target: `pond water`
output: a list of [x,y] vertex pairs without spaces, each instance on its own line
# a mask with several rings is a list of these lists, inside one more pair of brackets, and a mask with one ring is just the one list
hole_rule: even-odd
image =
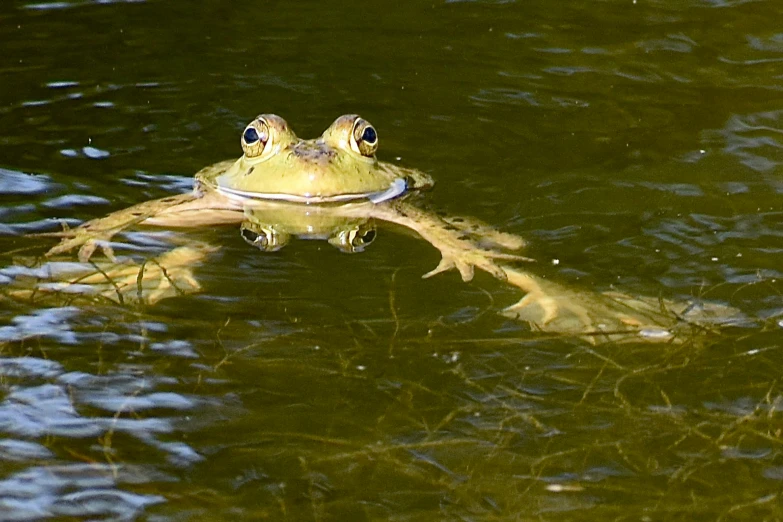
[[[25,234],[56,230],[145,200],[189,190],[192,174],[205,165],[240,155],[240,132],[257,113],[278,113],[303,137],[317,136],[339,114],[360,113],[379,129],[381,159],[421,169],[438,180],[427,204],[447,212],[472,216],[529,240],[528,255],[540,261],[526,269],[583,292],[613,290],[668,299],[705,297],[740,309],[749,320],[721,332],[672,343],[592,343],[577,337],[546,335],[498,313],[522,295],[483,273],[466,285],[454,271],[422,280],[440,259],[437,251],[418,238],[384,229],[366,252],[347,256],[323,242],[298,241],[271,255],[245,245],[235,227],[202,229],[183,234],[217,249],[192,270],[203,290],[147,306],[104,303],[48,303],[4,297],[0,304],[0,520],[399,520],[778,520],[783,518],[783,264],[783,4],[779,0],[465,1],[344,3],[103,0],[7,0],[0,4],[0,201],[3,284],[20,274],[21,257],[39,257],[55,240]],[[124,237],[141,257],[165,251],[165,236],[138,232]]]

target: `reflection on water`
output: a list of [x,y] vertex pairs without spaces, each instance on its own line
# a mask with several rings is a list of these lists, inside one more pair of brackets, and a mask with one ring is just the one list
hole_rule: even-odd
[[81,464],[63,465],[52,465],[28,468],[0,482],[4,492],[4,499],[0,503],[6,520],[23,521],[32,521],[59,516],[82,517],[92,515],[106,516],[118,519],[131,519],[142,514],[146,507],[163,502],[163,496],[133,494],[117,488],[119,484],[134,483],[134,474],[144,471],[131,469],[128,471],[107,466]]
[[[699,298],[734,305],[751,320],[714,335],[694,335],[673,343],[592,344],[582,339],[539,332],[497,313],[520,299],[519,292],[481,274],[469,286],[447,274],[423,281],[419,277],[438,262],[438,254],[419,241],[384,231],[363,254],[347,256],[328,246],[302,242],[265,256],[244,244],[236,229],[194,231],[185,237],[209,245],[209,256],[181,264],[202,290],[140,307],[129,284],[127,301],[3,294],[0,312],[0,520],[404,520],[781,519],[781,364],[783,230],[781,224],[781,8],[776,0],[619,2],[469,1],[403,5],[375,2],[358,9],[314,2],[249,9],[224,3],[116,1],[6,2],[0,5],[4,83],[0,96],[0,283],[38,280],[32,260],[54,242],[24,234],[57,230],[151,198],[187,191],[197,168],[239,154],[238,135],[255,113],[278,112],[309,137],[340,114],[359,112],[381,129],[381,159],[424,169],[439,182],[429,201],[449,212],[474,216],[529,240],[536,275],[577,292],[622,292],[661,301]],[[136,260],[162,255],[178,231],[123,236]],[[128,265],[129,282],[140,268]]]
[[772,111],[745,115],[732,115],[723,129],[706,133],[707,140],[716,142],[717,146],[722,147],[724,152],[736,156],[741,163],[758,172],[773,172],[780,163],[783,156],[783,132],[781,122],[783,110]]
[[[7,438],[2,441],[2,459],[7,462],[37,462],[41,465],[26,468],[7,476],[1,483],[3,494],[1,501],[4,520],[38,520],[42,517],[91,514],[127,518],[141,513],[146,506],[165,501],[161,495],[137,494],[124,490],[123,484],[137,484],[153,480],[172,480],[153,468],[113,462],[117,454],[111,442],[126,435],[164,454],[167,461],[180,467],[201,461],[202,457],[186,444],[159,439],[174,431],[173,418],[169,416],[140,418],[140,414],[149,410],[191,411],[200,401],[176,393],[149,391],[164,383],[158,378],[144,375],[141,367],[117,368],[115,372],[98,376],[76,371],[66,372],[58,362],[32,357],[0,358],[0,369],[6,393],[0,406],[0,428]],[[49,441],[54,440],[95,440],[99,446],[79,450],[74,446],[67,450],[77,460],[72,463],[62,462],[51,449],[29,440]],[[104,453],[106,463],[85,461],[85,451]],[[85,409],[93,411],[87,417],[79,412]],[[64,342],[71,343],[76,340],[69,336]]]
[[85,6],[118,3],[137,3],[144,2],[147,0],[74,0],[70,1],[50,2],[25,2],[22,7],[26,9],[37,10],[54,10]]
[[77,307],[62,307],[36,310],[30,315],[18,315],[12,318],[12,325],[0,327],[0,340],[5,342],[22,340],[32,337],[49,337],[61,343],[72,344],[78,342],[76,336],[70,329],[66,320],[80,313]]

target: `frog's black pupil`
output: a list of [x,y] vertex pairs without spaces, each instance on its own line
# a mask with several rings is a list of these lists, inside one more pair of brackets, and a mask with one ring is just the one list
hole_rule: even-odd
[[244,139],[247,144],[252,144],[256,142],[260,139],[256,129],[252,127],[248,127],[244,133]]
[[362,140],[370,144],[376,143],[377,138],[377,134],[373,127],[367,126],[363,132],[362,136]]
[[373,230],[368,230],[364,235],[362,239],[365,244],[371,243],[375,238],[376,234],[377,233]]

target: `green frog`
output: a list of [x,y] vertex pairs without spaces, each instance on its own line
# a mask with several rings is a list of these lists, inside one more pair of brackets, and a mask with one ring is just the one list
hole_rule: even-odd
[[427,278],[454,268],[465,282],[471,281],[476,268],[525,292],[524,298],[502,311],[505,315],[529,322],[537,330],[580,335],[593,340],[610,339],[629,334],[652,340],[670,340],[675,337],[675,327],[693,314],[697,322],[709,322],[711,316],[726,317],[727,307],[695,308],[687,303],[672,303],[650,298],[633,298],[622,294],[579,292],[520,270],[520,263],[532,261],[517,252],[526,245],[520,236],[499,231],[473,218],[444,217],[416,204],[412,195],[433,187],[433,179],[424,172],[377,160],[379,140],[375,127],[358,115],[343,115],[333,122],[318,139],[299,139],[281,116],[263,113],[247,125],[241,135],[242,157],[209,166],[196,173],[193,192],[144,202],[85,223],[78,227],[53,234],[63,239],[45,254],[49,258],[78,248],[79,261],[86,264],[99,247],[109,260],[95,265],[99,272],[76,272],[58,276],[60,290],[70,284],[103,282],[106,294],[152,302],[176,293],[195,291],[200,287],[189,269],[215,248],[204,245],[183,245],[141,266],[118,262],[109,243],[114,235],[136,225],[164,227],[197,227],[238,224],[244,241],[266,252],[280,249],[293,237],[325,240],[346,252],[360,252],[376,238],[376,222],[392,223],[410,229],[441,252],[440,264],[422,276]]

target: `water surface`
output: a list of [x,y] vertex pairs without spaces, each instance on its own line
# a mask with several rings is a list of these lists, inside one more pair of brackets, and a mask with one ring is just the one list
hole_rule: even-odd
[[[496,313],[520,298],[517,292],[482,274],[466,285],[453,272],[423,282],[419,276],[437,265],[438,252],[416,238],[385,230],[367,252],[349,257],[325,244],[298,242],[271,256],[247,247],[234,228],[193,231],[187,236],[221,248],[195,271],[204,291],[146,306],[3,301],[0,307],[0,520],[694,520],[776,520],[782,518],[783,468],[780,369],[783,365],[781,260],[783,256],[783,73],[783,5],[774,0],[498,1],[378,2],[339,7],[322,2],[232,4],[216,1],[11,1],[0,5],[0,214],[2,265],[8,268],[16,255],[36,256],[54,243],[22,234],[56,229],[53,218],[74,224],[144,200],[187,190],[196,169],[239,154],[239,135],[245,124],[262,111],[282,114],[302,137],[316,136],[340,113],[360,113],[380,130],[380,158],[425,170],[439,182],[429,199],[434,208],[476,217],[529,239],[537,273],[585,291],[616,290],[673,299],[701,296],[738,307],[753,323],[677,345],[642,343],[592,345],[582,339],[542,335]],[[159,237],[130,235],[139,256],[165,249]]]

